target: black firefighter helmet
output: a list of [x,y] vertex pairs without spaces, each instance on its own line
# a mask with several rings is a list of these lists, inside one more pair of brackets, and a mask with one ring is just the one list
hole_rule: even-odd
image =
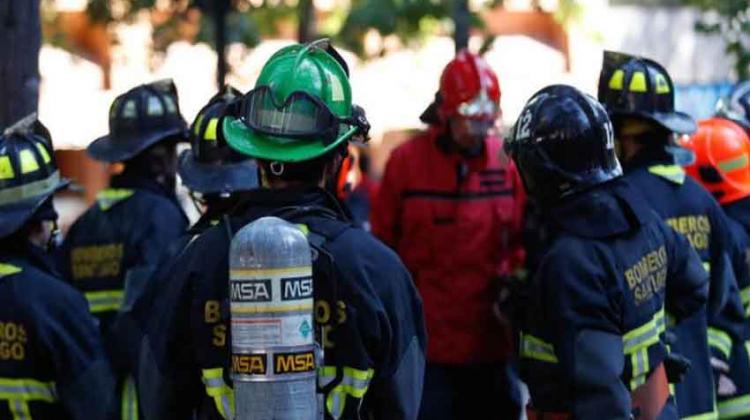
[[56,164],[51,139],[46,128],[36,119],[36,115],[32,114],[7,129],[0,137],[0,238],[6,237],[21,229],[54,193],[68,185],[68,181],[62,179]]
[[138,86],[117,97],[112,103],[109,113],[109,133],[95,140],[89,146],[87,150],[90,156],[97,160],[107,162],[117,162],[129,160],[155,144],[167,140],[180,141],[187,140],[187,125],[180,113],[176,88],[171,79]]
[[533,199],[546,206],[566,197],[622,175],[622,170],[615,153],[612,125],[603,107],[593,98],[570,86],[562,85],[553,85],[540,90],[528,101],[504,146],[506,152],[516,163],[527,191]]
[[210,100],[199,112],[190,129],[190,137],[191,149],[182,152],[179,159],[178,172],[183,182],[190,190],[203,194],[225,194],[233,192],[252,189],[258,187],[257,167],[253,160],[235,151],[228,146],[221,129],[222,120],[227,113],[232,112],[242,94],[232,87],[227,85]]
[[652,122],[671,132],[679,134],[691,134],[697,130],[697,126],[693,118],[686,114],[675,110],[675,97],[674,86],[670,76],[664,67],[652,60],[609,51],[605,51],[598,87],[598,99],[604,106],[616,126],[620,118],[631,118],[640,119]]

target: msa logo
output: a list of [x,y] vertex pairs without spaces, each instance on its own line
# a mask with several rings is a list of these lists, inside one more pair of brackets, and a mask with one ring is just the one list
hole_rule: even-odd
[[232,356],[232,362],[233,372],[238,374],[253,375],[265,375],[267,371],[266,358],[266,354],[236,354]]
[[274,354],[274,374],[284,374],[301,373],[314,371],[314,355],[312,351],[300,353],[282,353]]
[[313,297],[313,283],[311,277],[301,277],[299,278],[289,278],[281,280],[282,300],[286,301],[289,300],[299,300]]
[[231,283],[231,300],[237,302],[270,302],[272,299],[272,295],[271,280],[244,280],[242,281],[236,281]]

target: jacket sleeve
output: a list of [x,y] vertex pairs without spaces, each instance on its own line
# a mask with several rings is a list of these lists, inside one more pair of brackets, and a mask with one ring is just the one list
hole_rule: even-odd
[[198,368],[194,358],[194,341],[190,323],[193,286],[191,286],[195,276],[190,263],[195,256],[194,249],[190,243],[186,248],[164,264],[170,269],[159,270],[160,274],[153,284],[158,284],[147,297],[152,302],[159,302],[159,305],[151,305],[151,310],[147,313],[143,311],[137,314],[142,318],[144,333],[139,344],[139,354],[137,374],[139,387],[139,403],[145,419],[188,418],[199,403],[203,392]]
[[509,234],[509,251],[507,255],[507,266],[509,273],[521,274],[524,268],[526,253],[524,247],[524,220],[526,208],[526,196],[524,187],[520,176],[514,163],[510,162],[508,169],[509,174],[512,178],[513,198],[513,222]]
[[[339,260],[337,264],[344,278],[366,277],[365,281],[356,283],[363,285],[363,289],[352,297],[357,309],[357,329],[362,332],[369,358],[374,362],[375,372],[365,397],[364,408],[376,420],[413,420],[417,418],[422,392],[425,362],[426,334],[421,300],[407,270],[392,251],[373,241],[373,251],[366,260],[355,257],[344,262]],[[375,266],[371,261],[378,261]]]
[[402,208],[402,194],[405,187],[402,161],[400,149],[396,149],[391,155],[388,161],[378,190],[377,197],[373,204],[370,214],[370,220],[373,234],[389,246],[395,249],[397,247],[400,236],[401,228],[400,223]]
[[570,400],[572,417],[578,419],[600,418],[602,413],[608,413],[608,418],[629,418],[631,410],[630,393],[621,379],[624,366],[622,335],[620,328],[622,316],[617,308],[622,308],[622,292],[601,269],[605,264],[591,260],[591,256],[599,254],[573,244],[559,243],[542,262],[537,278],[544,286],[541,290],[545,329],[549,333],[554,351],[565,378],[569,378],[571,391]]
[[678,233],[670,226],[662,222],[662,228],[665,234],[669,262],[666,289],[665,308],[667,313],[678,322],[689,317],[705,306],[708,297],[709,277],[698,255],[684,236]]
[[160,202],[149,215],[150,221],[141,237],[140,235],[137,245],[139,249],[139,260],[133,265],[138,266],[153,266],[157,264],[162,256],[162,253],[183,234],[185,233],[188,227],[188,223],[181,209],[176,204]]
[[45,307],[36,307],[41,339],[51,355],[56,375],[56,385],[60,400],[74,420],[88,420],[107,419],[114,411],[115,394],[114,379],[100,337],[98,325],[90,313],[86,302],[78,293],[66,286],[54,291],[54,296],[45,300]]
[[710,256],[710,274],[711,278],[709,292],[708,317],[708,335],[712,356],[728,362],[733,342],[742,338],[742,332],[744,316],[735,270],[742,270],[743,250],[730,230],[726,217],[721,209],[716,205],[710,216],[711,221]]

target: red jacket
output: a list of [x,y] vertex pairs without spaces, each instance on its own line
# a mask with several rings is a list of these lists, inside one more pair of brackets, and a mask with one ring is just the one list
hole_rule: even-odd
[[428,361],[440,363],[462,363],[500,361],[506,359],[512,349],[509,331],[502,331],[492,314],[492,305],[495,295],[494,280],[521,267],[524,254],[519,241],[525,197],[520,178],[514,165],[505,155],[498,157],[502,144],[500,139],[491,137],[486,140],[483,154],[475,158],[467,158],[445,151],[437,142],[438,132],[430,130],[415,137],[395,150],[388,161],[377,199],[373,204],[371,219],[373,233],[396,250],[409,269],[423,298],[428,334]]

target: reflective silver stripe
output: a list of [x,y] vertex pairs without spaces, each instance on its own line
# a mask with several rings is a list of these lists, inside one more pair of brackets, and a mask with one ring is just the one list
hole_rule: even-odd
[[648,322],[626,333],[623,337],[624,354],[630,354],[646,347],[653,345],[659,341],[659,335],[664,329],[664,314],[663,309],[657,312]]
[[741,397],[730,399],[718,403],[719,417],[722,419],[731,419],[750,415],[750,395],[746,395]]
[[22,400],[10,400],[9,403],[14,420],[31,420],[29,409],[27,402]]
[[554,351],[554,346],[530,334],[522,334],[521,356],[524,357],[551,363],[557,363],[558,361]]
[[328,397],[327,406],[329,414],[336,420],[340,419],[342,417],[345,405],[345,400],[346,396],[343,391],[338,389],[334,389]]
[[233,390],[226,385],[223,378],[223,368],[203,369],[202,379],[206,389],[206,393],[213,398],[215,406],[223,418],[228,419],[234,418],[234,413]]
[[0,192],[0,205],[5,205],[15,203],[27,199],[35,197],[53,192],[60,185],[60,175],[59,171],[56,171],[47,178],[37,181],[15,187],[5,189]]
[[0,400],[16,400],[31,401],[38,400],[50,402],[54,402],[57,398],[56,392],[53,384],[47,384],[32,380],[18,379],[0,379]]

